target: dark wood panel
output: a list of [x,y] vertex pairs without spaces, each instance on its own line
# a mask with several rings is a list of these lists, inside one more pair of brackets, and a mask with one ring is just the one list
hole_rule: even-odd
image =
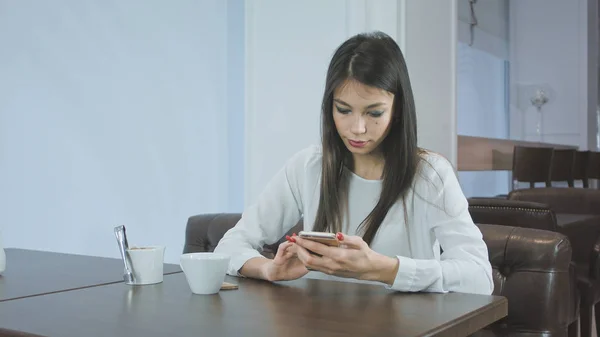
[[[215,295],[193,295],[190,291],[183,273],[166,276],[162,284],[132,287],[121,283],[0,303],[0,327],[45,336],[118,336],[139,337],[166,336],[400,336],[466,336],[505,316],[507,312],[507,300],[501,297],[454,293],[442,294],[409,294],[393,292],[381,286],[352,283],[305,279],[275,284],[249,279],[226,278],[228,282],[239,283],[239,290],[222,291]],[[10,331],[4,330],[4,336],[13,336]]]
[[[7,262],[6,269],[0,277],[0,302],[19,298],[106,284],[123,281],[123,264],[121,259],[96,257],[40,251],[10,248],[6,250]],[[182,271],[178,265],[165,264],[163,271],[167,274]]]
[[457,143],[458,144],[457,155],[457,167],[458,171],[481,171],[504,170],[512,170],[513,147],[517,145],[535,147],[552,147],[562,149],[578,149],[578,147],[569,145],[523,141],[480,137],[465,136],[459,135]]

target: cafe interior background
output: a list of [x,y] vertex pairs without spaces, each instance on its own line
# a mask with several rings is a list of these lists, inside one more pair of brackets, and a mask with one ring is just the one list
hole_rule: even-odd
[[405,54],[416,98],[420,145],[445,155],[456,167],[466,197],[505,194],[513,187],[509,170],[461,171],[460,141],[466,137],[520,140],[577,146],[583,150],[599,149],[598,76],[598,8],[596,0],[302,0],[185,0],[171,1],[63,0],[45,1],[0,1],[0,229],[3,246],[112,257],[119,257],[112,227],[125,224],[131,244],[165,244],[165,262],[177,263],[183,244],[186,220],[190,216],[203,213],[240,212],[256,199],[267,182],[293,153],[319,141],[320,104],[327,64],[335,48],[348,37],[362,31],[381,30],[395,38]]

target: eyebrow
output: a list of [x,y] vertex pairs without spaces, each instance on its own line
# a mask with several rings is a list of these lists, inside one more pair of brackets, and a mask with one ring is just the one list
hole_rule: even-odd
[[[382,102],[378,102],[378,103],[371,104],[365,108],[368,109],[373,108],[385,105],[387,103]],[[339,99],[335,98],[334,97],[334,101],[340,104],[344,105],[348,107],[351,107],[351,105]]]

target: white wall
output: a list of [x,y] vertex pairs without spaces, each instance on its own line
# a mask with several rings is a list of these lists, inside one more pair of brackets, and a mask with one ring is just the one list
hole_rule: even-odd
[[245,103],[244,99],[245,93],[245,5],[244,0],[227,0],[227,90],[227,96],[226,101],[228,121],[227,141],[228,167],[229,174],[228,179],[228,207],[222,211],[235,212],[242,212],[244,207],[244,199],[245,143]]
[[[457,85],[458,126],[457,130],[459,135],[477,136],[506,139],[509,134],[509,124],[507,108],[506,61],[486,52],[459,42],[458,46]],[[510,185],[509,171],[479,171],[467,172],[461,171],[459,175],[460,183],[464,193],[467,197],[478,196],[490,196],[508,193]]]
[[[509,11],[508,0],[478,0],[474,5],[475,16],[477,20],[477,24],[474,28],[473,37],[473,43],[472,47],[484,51],[502,59],[508,59],[508,15]],[[458,0],[458,38],[460,42],[467,44],[471,43],[470,21],[471,23],[471,12],[469,0]]]
[[421,0],[417,1],[407,0],[405,4],[404,15],[399,21],[401,34],[405,35],[405,52],[416,103],[419,139],[420,146],[440,153],[445,156],[456,166],[457,146],[456,73],[457,21],[457,0]]
[[[474,29],[473,36],[473,44],[469,46],[471,39],[470,25],[471,15],[469,0],[458,0],[458,27],[457,80],[458,134],[462,135],[501,138],[509,138],[509,119],[507,97],[508,66],[506,62],[509,58],[508,45],[508,0],[480,0],[475,3],[474,8],[477,24]],[[464,192],[467,197],[478,196],[490,196],[508,193],[510,185],[509,171],[474,171],[472,172],[459,172],[459,179]]]
[[226,210],[230,206],[228,182],[230,178],[228,150],[232,145],[227,140],[230,129],[227,103],[235,100],[227,96],[228,3],[220,0],[186,1],[76,1],[58,0],[50,2],[22,0],[4,2],[0,14],[0,108],[0,225],[6,246],[117,257],[118,251],[112,227],[123,224],[127,226],[130,244],[165,244],[167,261],[176,262],[182,249],[186,218],[193,214]]
[[[595,0],[530,0],[526,1],[510,0],[511,96],[511,138],[577,145],[582,149],[595,148],[597,125],[596,121],[597,83],[596,61],[598,57],[598,48],[596,37],[598,26]],[[554,99],[543,107],[540,116],[535,108],[526,105],[529,97],[519,90],[520,85],[543,84],[548,86],[554,94]],[[537,124],[541,116],[541,133],[537,134]]]
[[[473,6],[478,23],[476,28],[505,41],[508,41],[508,24],[509,0],[478,0]],[[469,23],[471,19],[471,14],[469,0],[458,0],[457,9],[458,7],[458,19],[462,22]]]

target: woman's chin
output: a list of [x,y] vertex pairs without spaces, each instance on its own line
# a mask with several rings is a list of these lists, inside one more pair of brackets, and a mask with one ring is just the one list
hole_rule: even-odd
[[360,155],[366,155],[372,152],[372,150],[369,146],[361,147],[355,147],[349,144],[346,144],[347,149],[353,154]]

